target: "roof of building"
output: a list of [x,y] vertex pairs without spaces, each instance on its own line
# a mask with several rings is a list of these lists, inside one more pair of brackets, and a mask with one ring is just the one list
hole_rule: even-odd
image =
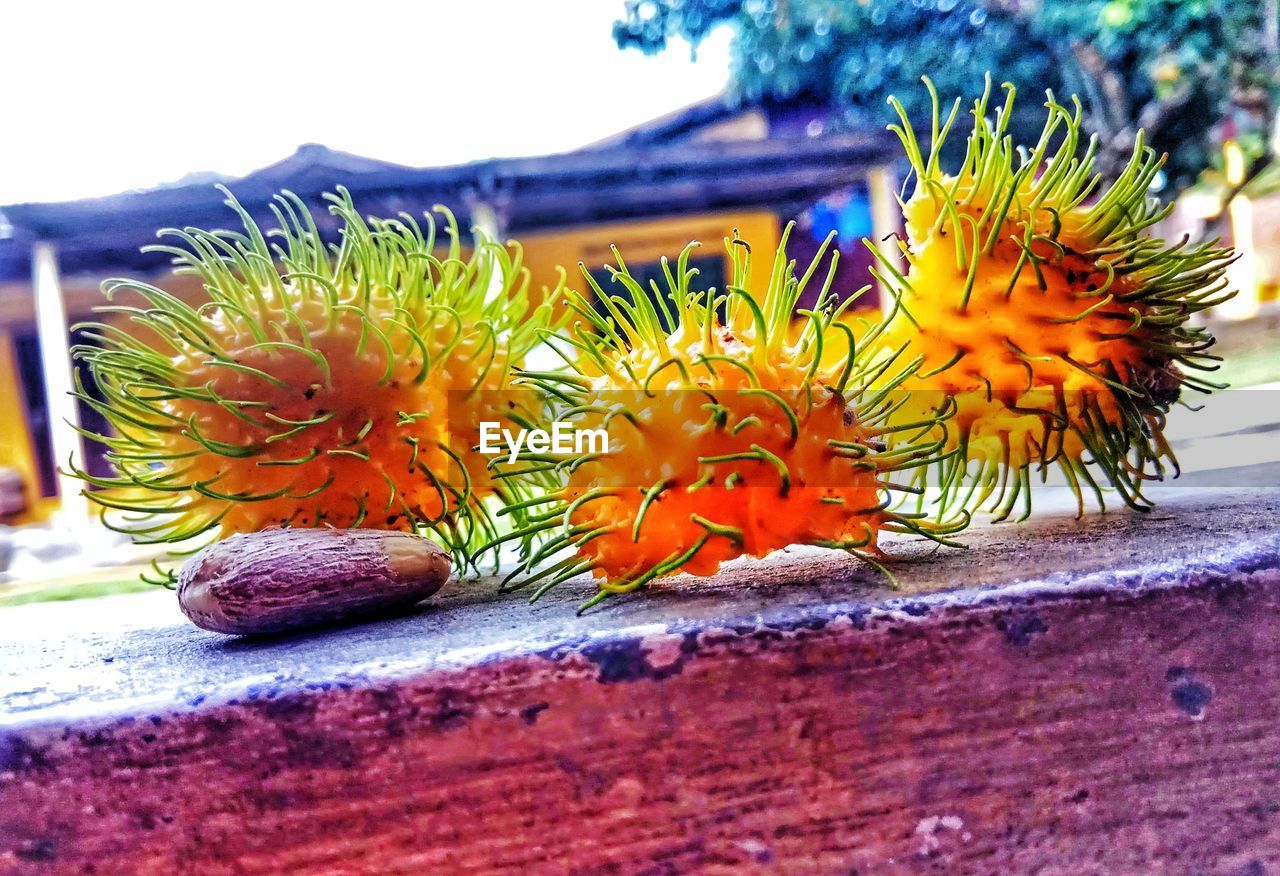
[[722,92],[644,122],[585,147],[589,150],[622,146],[634,147],[667,144],[694,139],[711,127],[752,111],[755,107],[741,105]]
[[[802,205],[861,178],[868,166],[889,160],[894,145],[880,133],[846,133],[813,138],[766,138],[735,141],[690,142],[672,129],[573,152],[539,157],[489,160],[448,167],[414,169],[309,144],[283,160],[226,184],[251,213],[265,219],[272,194],[286,188],[318,207],[322,193],[346,185],[362,210],[371,215],[419,214],[443,203],[455,211],[464,227],[470,224],[473,204],[486,203],[495,209],[504,234],[607,221],[766,206],[782,209]],[[61,203],[34,203],[0,207],[0,281],[24,281],[30,277],[30,247],[37,241],[55,242],[64,273],[97,274],[159,270],[166,265],[166,256],[138,252],[164,227],[220,228],[235,223],[219,190],[205,181]],[[703,122],[725,117],[712,111]],[[686,118],[677,124],[687,130],[693,122]]]

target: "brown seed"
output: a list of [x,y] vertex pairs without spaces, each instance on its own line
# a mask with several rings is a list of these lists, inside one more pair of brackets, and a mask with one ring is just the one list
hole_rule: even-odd
[[177,591],[180,608],[194,624],[205,629],[232,634],[268,633],[370,616],[413,605],[436,592],[448,578],[450,567],[448,555],[431,541],[408,533],[374,530],[300,529],[272,529],[254,533],[234,535],[206,548],[186,562],[179,573]]

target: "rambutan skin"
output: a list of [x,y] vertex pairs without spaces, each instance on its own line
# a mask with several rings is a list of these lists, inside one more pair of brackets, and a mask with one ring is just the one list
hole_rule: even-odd
[[[854,468],[849,458],[855,446],[871,447],[875,442],[857,422],[846,422],[846,404],[829,389],[815,384],[803,399],[794,387],[806,385],[805,370],[784,363],[759,377],[761,386],[754,386],[744,370],[713,361],[694,378],[695,390],[677,380],[651,380],[649,393],[602,390],[593,400],[625,405],[631,416],[610,421],[610,452],[573,467],[563,492],[568,504],[603,491],[608,493],[575,507],[568,519],[572,528],[600,533],[579,548],[604,588],[623,585],[661,568],[664,574],[712,575],[723,562],[738,556],[761,557],[792,544],[856,545],[874,551],[883,518],[876,467]],[[595,412],[582,417],[579,428],[602,429],[605,416]],[[724,354],[744,361],[746,352],[740,343],[722,340]],[[843,442],[847,448],[832,447],[831,440]],[[676,565],[671,557],[689,557]]]
[[[313,305],[292,311],[306,327],[310,349],[235,343],[244,338],[209,336],[240,369],[222,367],[217,360],[183,357],[180,388],[203,390],[234,407],[200,398],[180,397],[168,400],[161,409],[184,426],[161,435],[164,451],[185,456],[183,479],[191,485],[190,504],[203,504],[221,517],[222,532],[252,532],[270,525],[411,529],[416,521],[438,520],[457,503],[435,484],[451,467],[443,425],[401,416],[401,412],[443,411],[448,403],[450,383],[442,371],[418,380],[421,363],[404,344],[396,351],[395,332],[377,311],[339,313],[331,326],[322,308]],[[362,325],[386,333],[393,348],[357,347]],[[446,479],[458,490],[457,472]]]

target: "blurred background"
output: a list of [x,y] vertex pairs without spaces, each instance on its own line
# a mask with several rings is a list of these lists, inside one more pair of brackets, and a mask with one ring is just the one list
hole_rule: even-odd
[[[1099,172],[1114,175],[1126,159],[1138,128],[1170,160],[1156,183],[1158,197],[1176,205],[1162,236],[1222,237],[1243,253],[1232,275],[1240,294],[1210,317],[1228,360],[1222,376],[1238,387],[1280,382],[1280,170],[1276,110],[1280,84],[1280,0],[619,0],[243,3],[213,6],[154,2],[12,4],[0,12],[0,42],[9,79],[0,95],[0,526],[0,606],[139,588],[132,565],[149,557],[97,524],[76,482],[58,471],[72,454],[95,472],[102,459],[77,429],[100,429],[91,377],[79,375],[87,400],[71,396],[77,377],[68,353],[109,276],[141,277],[191,302],[204,294],[197,282],[168,275],[166,256],[139,251],[165,226],[225,227],[232,218],[214,184],[222,181],[259,217],[272,193],[287,188],[318,205],[320,193],[345,184],[366,213],[386,216],[448,204],[463,224],[522,241],[536,285],[554,283],[555,266],[583,262],[598,275],[616,243],[640,275],[696,238],[707,244],[694,260],[706,285],[722,285],[726,269],[719,242],[734,229],[767,252],[790,220],[798,223],[791,254],[802,260],[833,230],[843,255],[838,284],[846,292],[871,282],[863,237],[880,245],[900,227],[895,196],[906,174],[885,98],[894,93],[926,125],[930,105],[919,76],[929,74],[946,100],[980,94],[985,74],[1016,83],[1022,96],[1013,128],[1024,142],[1039,133],[1044,90],[1081,99],[1087,131],[1099,138]],[[877,307],[874,287],[861,303]]]

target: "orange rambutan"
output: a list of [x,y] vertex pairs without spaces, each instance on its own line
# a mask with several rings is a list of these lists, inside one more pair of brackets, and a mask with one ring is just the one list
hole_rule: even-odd
[[[310,211],[296,195],[277,195],[272,207],[279,228],[266,233],[228,192],[228,202],[243,223],[243,231],[166,230],[180,243],[153,247],[173,256],[177,272],[201,277],[209,301],[194,307],[150,284],[119,279],[104,283],[109,320],[86,326],[88,340],[74,351],[90,368],[103,399],[80,393],[110,424],[110,434],[89,436],[103,443],[115,477],[80,476],[98,489],[87,491],[110,525],[145,543],[179,543],[278,526],[432,530],[463,560],[477,542],[494,537],[484,498],[520,485],[495,485],[474,455],[472,434],[451,434],[450,423],[469,423],[488,412],[449,413],[449,407],[482,406],[487,392],[501,387],[549,322],[549,303],[531,306],[518,246],[504,247],[477,235],[473,252],[464,259],[455,218],[445,210],[446,251],[437,256],[436,221],[428,214],[426,230],[407,214],[392,220],[364,219],[345,190],[326,197],[340,226],[340,243],[326,246]],[[121,292],[141,298],[141,306],[122,303]]]
[[[692,291],[697,271],[688,267],[688,248],[673,267],[664,262],[668,290],[642,288],[616,251],[612,277],[626,294],[607,294],[584,269],[600,310],[585,296],[569,290],[566,305],[576,317],[565,358],[572,371],[525,373],[521,379],[555,398],[542,423],[570,423],[575,432],[607,435],[607,445],[588,452],[521,452],[510,477],[542,475],[547,495],[530,499],[520,526],[508,537],[525,539],[523,561],[505,582],[518,588],[537,583],[534,598],[571,577],[590,571],[600,591],[588,606],[610,594],[631,591],[673,574],[711,575],[726,561],[741,556],[761,557],[791,545],[813,545],[850,551],[878,568],[879,540],[883,532],[912,532],[939,539],[964,524],[934,525],[891,509],[892,475],[935,460],[941,441],[901,441],[892,451],[884,448],[894,387],[911,372],[890,359],[869,370],[860,359],[841,315],[854,296],[840,300],[830,291],[835,261],[813,309],[799,312],[806,325],[799,333],[790,329],[799,295],[821,265],[821,252],[801,277],[785,255],[786,234],[773,262],[767,294],[758,301],[750,292],[751,249],[741,240],[726,241],[734,274],[727,290]],[[837,336],[847,352],[841,357],[823,356]]]

